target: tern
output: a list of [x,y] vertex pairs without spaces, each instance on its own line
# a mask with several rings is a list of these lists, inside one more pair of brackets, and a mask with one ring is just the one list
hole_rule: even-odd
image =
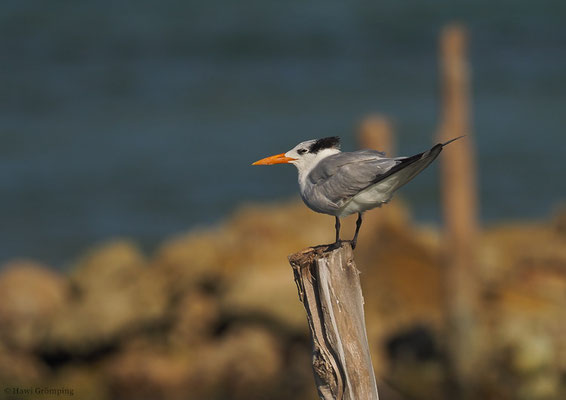
[[340,244],[340,218],[356,213],[358,214],[355,233],[351,242],[352,248],[356,247],[358,235],[362,222],[362,214],[366,211],[382,205],[391,199],[394,192],[411,180],[435,160],[445,146],[463,136],[435,145],[427,151],[408,157],[387,158],[383,152],[372,150],[362,150],[351,152],[340,152],[340,137],[335,136],[301,142],[289,151],[258,160],[251,165],[294,164],[297,169],[301,198],[308,207],[316,212],[335,216],[336,245]]

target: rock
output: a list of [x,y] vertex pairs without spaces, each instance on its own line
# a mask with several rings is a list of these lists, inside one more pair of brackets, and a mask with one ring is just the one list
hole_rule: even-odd
[[213,295],[197,291],[193,291],[185,294],[176,305],[174,311],[175,318],[169,334],[171,345],[177,347],[195,345],[209,339],[214,333],[214,329],[219,325],[220,315],[220,310],[219,303]]
[[152,261],[151,266],[167,278],[169,288],[173,294],[179,295],[196,287],[206,286],[211,283],[215,285],[222,285],[224,281],[224,270],[235,245],[234,239],[224,232],[210,230],[212,231],[194,231],[168,240],[157,250],[156,255]]
[[512,364],[515,370],[522,374],[535,373],[544,368],[552,367],[554,363],[554,346],[550,338],[543,334],[539,334],[529,333],[527,329],[522,332],[520,337],[516,338],[517,342],[513,353]]
[[484,280],[491,284],[497,284],[513,277],[514,274],[521,273],[523,269],[538,270],[542,268],[566,275],[566,237],[558,233],[550,224],[536,223],[522,224],[514,223],[494,227],[486,231],[481,238],[479,252],[481,275]]
[[20,383],[27,386],[34,382],[38,382],[41,378],[45,377],[48,372],[48,368],[38,359],[29,353],[7,348],[0,345],[0,385],[13,386]]
[[127,286],[133,276],[135,276],[142,268],[146,266],[146,261],[144,256],[133,242],[126,240],[117,240],[105,243],[88,251],[86,255],[79,260],[71,272],[71,277],[72,281],[81,292],[92,293],[105,290]]
[[221,298],[222,309],[225,313],[237,316],[254,316],[258,318],[264,318],[297,333],[308,333],[306,316],[304,309],[298,298],[297,288],[293,276],[292,269],[286,261],[273,267],[265,266],[251,267],[243,271],[232,281],[230,286]]
[[36,386],[41,387],[55,388],[66,390],[66,392],[57,396],[48,396],[42,397],[38,396],[38,399],[69,399],[92,400],[107,400],[111,399],[106,382],[104,377],[95,366],[84,363],[72,363],[59,369],[53,374]]
[[280,348],[275,337],[264,329],[247,327],[232,330],[220,338],[189,350],[178,349],[174,351],[155,347],[128,351],[117,355],[106,362],[106,371],[113,397],[124,400],[145,398],[174,400],[190,398],[201,399],[229,399],[274,398],[272,388],[282,371],[283,361]]
[[283,367],[282,350],[276,338],[267,331],[258,327],[250,326],[236,328],[227,333],[221,342],[212,349],[211,357],[206,359],[206,364],[205,368],[210,376],[216,376],[214,384],[222,387],[224,392],[223,398],[239,399],[262,398],[275,398],[278,383]]
[[506,386],[507,391],[512,392],[515,399],[545,400],[560,398],[560,371],[564,371],[563,357],[566,341],[563,333],[566,314],[563,308],[563,296],[555,300],[552,288],[556,285],[556,276],[543,269],[534,273],[520,274],[506,282],[500,289],[497,296],[490,305],[491,322],[493,326],[489,344],[492,357],[501,360],[492,371],[491,375],[503,375],[504,379],[499,379],[493,384],[502,389],[501,381],[511,381],[517,384]]
[[[324,243],[334,242],[334,218],[329,216],[310,211],[301,201],[294,201],[285,204],[245,206],[238,209],[226,224],[226,229],[239,239],[239,249],[246,258],[238,257],[241,262],[247,260],[243,265],[260,263],[267,260],[282,259],[286,263],[286,256],[308,246]],[[344,229],[350,227],[345,224]]]
[[0,273],[0,339],[12,348],[28,351],[36,346],[42,341],[45,330],[54,315],[64,307],[68,293],[68,286],[66,279],[49,269],[35,262],[22,260],[12,262],[5,266]]
[[189,385],[189,379],[192,369],[191,365],[192,359],[185,353],[172,353],[156,349],[147,349],[140,351],[129,351],[112,358],[106,365],[106,376],[112,398],[124,400],[152,399],[157,400],[180,400],[188,398],[199,398]]
[[546,370],[539,373],[526,379],[524,378],[521,380],[517,389],[517,400],[549,400],[559,399],[564,398],[559,395],[560,391],[560,384],[561,378],[558,371]]
[[128,242],[122,241],[107,244],[93,251],[83,260],[72,274],[75,295],[73,301],[55,315],[49,329],[45,345],[45,352],[59,352],[82,355],[97,351],[102,347],[114,345],[130,333],[162,323],[168,316],[169,298],[165,281],[157,271],[147,267],[144,258],[135,246]]

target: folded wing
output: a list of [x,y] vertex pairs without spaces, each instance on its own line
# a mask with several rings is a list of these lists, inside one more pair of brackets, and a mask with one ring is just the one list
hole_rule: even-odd
[[[443,145],[439,143],[428,151],[410,157],[386,158],[383,153],[370,150],[363,150],[350,153],[339,153],[322,160],[311,172],[308,177],[309,183],[309,197],[314,200],[320,202],[321,207],[339,209],[349,202],[354,196],[367,189],[387,180],[389,184],[383,186],[391,193],[409,181],[431,163],[438,155],[442,149]],[[313,204],[313,209],[318,207]]]

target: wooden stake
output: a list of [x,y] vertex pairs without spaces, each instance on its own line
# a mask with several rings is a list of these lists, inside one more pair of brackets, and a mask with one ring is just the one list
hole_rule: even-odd
[[395,148],[392,123],[387,117],[377,114],[372,114],[363,119],[358,130],[358,140],[362,149],[372,149],[385,152],[388,157],[394,157],[394,146]]
[[479,369],[477,362],[481,357],[478,346],[477,310],[479,299],[474,259],[478,225],[476,170],[473,138],[470,125],[470,77],[467,56],[467,32],[461,25],[450,25],[443,30],[440,40],[440,59],[442,92],[442,111],[440,127],[437,138],[440,143],[458,136],[467,135],[464,139],[450,145],[441,155],[442,194],[444,221],[444,257],[446,265],[445,281],[448,339],[452,364],[458,382],[462,388],[471,386]]
[[358,271],[353,260],[353,253],[349,242],[342,242],[339,247],[327,246],[320,246],[309,248],[289,256],[289,260],[294,272],[300,300],[304,305],[313,343],[313,370],[319,395],[322,400],[378,400],[377,387],[371,360],[364,319],[363,300]]

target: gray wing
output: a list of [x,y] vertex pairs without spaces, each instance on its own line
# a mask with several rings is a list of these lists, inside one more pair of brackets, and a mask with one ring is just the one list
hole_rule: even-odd
[[307,178],[311,186],[311,196],[321,199],[325,198],[328,205],[336,209],[340,208],[354,196],[365,189],[393,175],[399,176],[398,182],[392,190],[396,190],[409,181],[431,163],[442,150],[443,145],[439,144],[427,151],[410,157],[388,158],[383,157],[383,153],[370,150],[363,150],[350,153],[339,153],[322,160],[311,172]]
[[339,208],[352,197],[364,189],[372,185],[379,176],[384,176],[396,165],[400,163],[398,159],[385,158],[383,153],[371,150],[362,150],[349,153],[339,153],[324,159],[311,171],[307,178],[311,186],[314,195],[323,197],[334,205]]

